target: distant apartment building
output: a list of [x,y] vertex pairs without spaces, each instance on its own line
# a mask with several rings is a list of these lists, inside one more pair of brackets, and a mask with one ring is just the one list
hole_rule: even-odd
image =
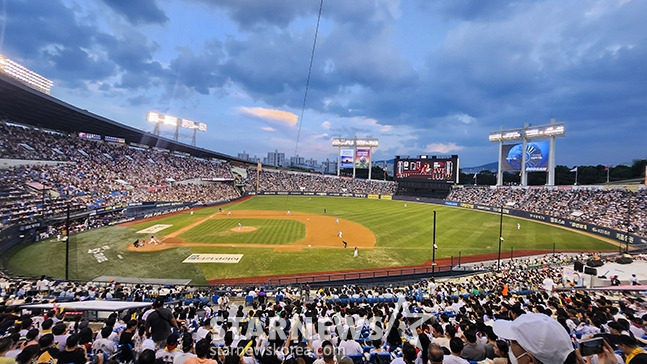
[[305,164],[305,158],[297,155],[296,156],[290,157],[290,166],[301,166]]
[[248,156],[250,155],[244,151],[242,153],[238,153],[237,156],[238,159],[240,159],[252,162],[259,162],[260,160],[260,158],[255,155],[252,157]]
[[263,164],[281,167],[286,165],[285,153],[281,153],[276,150],[273,152],[268,152],[266,157],[263,160]]

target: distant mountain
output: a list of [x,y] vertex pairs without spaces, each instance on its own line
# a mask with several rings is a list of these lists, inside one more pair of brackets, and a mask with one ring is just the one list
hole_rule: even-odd
[[473,167],[465,167],[461,168],[461,172],[467,174],[471,174],[478,173],[485,170],[488,170],[494,173],[498,172],[498,162],[493,162],[481,166]]

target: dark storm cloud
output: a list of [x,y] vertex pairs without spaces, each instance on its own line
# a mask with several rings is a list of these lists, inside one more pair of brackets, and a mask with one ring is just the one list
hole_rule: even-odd
[[[334,30],[327,32],[319,31],[310,85],[308,107],[324,111],[322,99],[343,95],[351,87],[370,88],[373,92],[398,91],[417,83],[417,75],[411,67],[399,54],[392,44],[390,23],[392,19],[387,9],[382,8],[371,1],[325,3],[322,15],[324,22],[335,22]],[[313,15],[312,24],[300,32],[290,32],[270,30],[250,34],[244,41],[234,39],[226,42],[226,49],[230,60],[223,66],[223,72],[252,95],[272,105],[287,105],[297,108],[302,105],[314,34],[315,20]],[[329,108],[338,109],[340,105],[331,104]]]
[[122,30],[124,34],[109,34],[102,32],[95,27],[91,15],[81,19],[75,13],[78,9],[73,7],[69,8],[59,1],[40,2],[38,7],[27,1],[8,2],[4,48],[10,57],[13,49],[20,49],[20,54],[25,60],[25,64],[40,73],[55,80],[59,86],[74,88],[86,88],[85,81],[101,83],[101,90],[110,95],[109,85],[102,81],[112,76],[121,75],[121,81],[116,82],[116,87],[132,89],[144,89],[150,87],[159,79],[163,79],[168,73],[158,62],[154,61],[153,54],[157,49],[157,45],[133,30]]
[[43,66],[42,49],[47,46],[54,44],[60,47],[66,47],[72,45],[77,48],[89,46],[92,42],[92,36],[95,32],[91,27],[77,24],[73,11],[65,7],[59,0],[39,2],[38,6],[33,6],[33,2],[27,1],[14,1],[4,2],[6,14],[4,21],[3,48],[3,53],[10,57],[15,54],[23,58],[26,64]]
[[511,0],[493,0],[489,1],[471,0],[450,1],[436,0],[429,2],[423,2],[422,6],[442,14],[448,18],[457,19],[466,21],[483,20],[492,20],[504,18],[508,15],[510,11],[515,11],[528,5],[529,1],[525,0],[509,1]]
[[211,88],[222,88],[229,79],[221,73],[219,65],[223,63],[225,57],[222,44],[218,41],[213,40],[204,45],[202,52],[196,54],[191,49],[185,48],[180,50],[177,57],[171,62],[170,69],[171,81],[173,85],[178,83],[205,95],[209,94]]
[[265,0],[261,1],[253,0],[221,0],[217,1],[205,0],[193,0],[215,8],[224,9],[237,24],[241,30],[249,30],[256,29],[270,25],[282,28],[286,27],[297,17],[318,12],[319,6],[319,2],[312,1],[290,0]]
[[[498,25],[474,23],[467,24],[452,33],[441,48],[429,55],[427,72],[423,83],[435,86],[421,92],[429,102],[416,109],[428,115],[442,115],[453,111],[462,110],[492,125],[500,124],[504,113],[510,119],[519,116],[519,123],[527,120],[535,123],[548,120],[551,114],[566,119],[584,119],[588,115],[607,120],[615,115],[623,115],[623,109],[636,111],[634,106],[645,94],[646,84],[636,79],[635,75],[644,73],[645,41],[634,37],[636,28],[647,30],[637,19],[623,29],[609,33],[606,24],[613,23],[612,19],[629,19],[633,17],[611,12],[597,19],[590,19],[574,10],[555,22],[565,24],[567,18],[578,25],[556,27],[549,35],[532,33],[538,25],[527,24],[528,29],[516,32],[511,31],[523,17],[509,24]],[[632,4],[633,9],[621,9],[617,11],[640,13],[643,4]]]
[[56,65],[56,69],[57,77],[68,87],[75,88],[84,86],[80,82],[83,80],[100,80],[112,75],[116,68],[113,64],[102,59],[95,59],[82,49],[75,47],[67,47],[63,48],[56,48],[44,53],[42,57]]
[[114,11],[127,19],[132,25],[147,24],[163,24],[170,20],[169,19],[164,12],[157,5],[155,0],[103,0],[104,3]]

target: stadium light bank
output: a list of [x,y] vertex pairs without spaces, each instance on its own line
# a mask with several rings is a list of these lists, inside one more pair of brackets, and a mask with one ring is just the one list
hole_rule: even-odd
[[179,128],[189,129],[193,129],[192,145],[196,147],[196,137],[197,131],[206,131],[208,126],[204,123],[199,123],[187,119],[183,119],[170,115],[158,113],[159,112],[149,111],[146,115],[146,120],[155,124],[155,127],[153,133],[158,136],[160,135],[160,125],[175,127],[174,140],[178,142],[179,136]]
[[1,55],[0,56],[0,72],[21,83],[31,88],[49,95],[53,82],[37,73]]
[[547,185],[551,186],[555,184],[555,137],[565,136],[565,123],[561,122],[557,123],[553,117],[548,125],[532,126],[525,122],[524,128],[504,130],[502,126],[500,130],[494,131],[489,134],[489,141],[499,143],[499,153],[497,179],[497,186],[503,185],[504,148],[504,142],[508,142],[522,140],[521,151],[525,151],[521,155],[522,160],[520,164],[521,178],[521,185],[527,186],[528,175],[527,172],[532,158],[533,151],[529,149],[528,141],[536,139],[549,139],[548,166],[541,166],[533,167],[531,171],[544,171],[548,172]]

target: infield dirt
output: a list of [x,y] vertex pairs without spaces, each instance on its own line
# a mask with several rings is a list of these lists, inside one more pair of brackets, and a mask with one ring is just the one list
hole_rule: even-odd
[[[374,247],[376,243],[376,237],[369,229],[357,223],[345,219],[299,212],[291,212],[288,216],[287,212],[275,211],[241,210],[236,210],[229,214],[224,211],[218,212],[203,219],[199,219],[188,225],[158,239],[160,242],[156,245],[147,243],[142,247],[136,248],[129,244],[125,247],[128,251],[141,252],[149,252],[184,247],[200,246],[221,247],[270,248],[277,252],[292,252],[311,248],[344,249],[343,241],[347,242],[347,250],[356,247],[365,249]],[[245,244],[215,243],[198,243],[186,241],[178,236],[211,219],[246,219],[244,218],[293,220],[303,223],[306,227],[305,239],[289,244]],[[237,226],[229,230],[233,233],[242,234],[257,230],[256,226],[241,226],[240,231]],[[340,231],[343,237],[338,236]]]

